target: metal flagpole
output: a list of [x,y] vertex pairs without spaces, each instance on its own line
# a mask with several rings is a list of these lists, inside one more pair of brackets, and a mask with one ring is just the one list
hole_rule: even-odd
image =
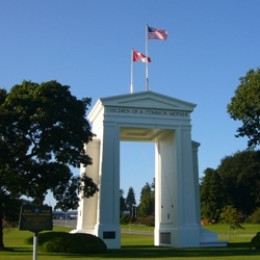
[[132,95],[133,91],[133,48],[131,51],[131,79],[130,92]]
[[[146,56],[148,60],[149,55],[148,57],[148,25],[146,25],[145,40],[145,50]],[[147,59],[146,65],[146,89],[148,92],[149,88],[149,76],[148,63],[149,63]]]

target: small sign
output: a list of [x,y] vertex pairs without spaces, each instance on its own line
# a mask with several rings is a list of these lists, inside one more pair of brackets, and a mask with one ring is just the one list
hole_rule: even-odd
[[40,207],[28,205],[23,205],[21,209],[19,225],[19,230],[27,230],[36,233],[45,230],[51,230],[53,229],[53,225],[52,208],[48,206],[38,206]]

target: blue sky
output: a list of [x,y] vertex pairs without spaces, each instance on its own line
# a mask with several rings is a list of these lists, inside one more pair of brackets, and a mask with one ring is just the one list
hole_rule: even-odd
[[[9,0],[0,2],[0,86],[9,90],[12,86],[25,80],[37,82],[56,80],[71,87],[71,92],[79,98],[91,97],[93,106],[98,98],[126,94],[130,92],[130,56],[132,47],[145,54],[145,25],[168,30],[168,41],[149,40],[149,55],[152,61],[149,65],[150,90],[176,98],[197,104],[192,116],[192,138],[201,144],[199,151],[199,171],[201,176],[207,167],[217,168],[222,158],[246,148],[247,140],[233,137],[240,123],[232,120],[227,113],[226,107],[239,83],[239,78],[245,75],[248,70],[259,66],[260,56],[259,48],[260,38],[259,30],[260,26],[260,1],[256,0],[160,0],[108,0],[54,0]],[[147,182],[151,183],[154,169],[154,152],[152,144],[121,143],[121,186],[127,194],[128,186],[133,186],[138,201],[141,187]],[[145,63],[134,63],[134,92],[145,91]]]

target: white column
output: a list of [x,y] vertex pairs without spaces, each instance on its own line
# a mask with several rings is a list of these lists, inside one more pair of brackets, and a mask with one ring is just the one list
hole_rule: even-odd
[[155,220],[154,243],[157,246],[162,245],[166,246],[170,246],[173,242],[172,234],[172,230],[175,229],[178,224],[178,218],[177,214],[178,206],[178,188],[176,180],[177,174],[177,163],[175,135],[174,131],[167,131],[157,140],[156,147],[156,162],[155,171],[156,169],[155,178]]
[[197,190],[196,185],[200,185],[196,182],[197,178],[195,176],[194,167],[193,162],[194,164],[193,156],[191,134],[191,130],[189,126],[185,126],[180,128],[179,135],[179,141],[178,162],[181,167],[181,171],[178,172],[178,179],[180,180],[179,184],[180,186],[178,194],[181,199],[180,203],[180,207],[178,208],[180,221],[179,225],[178,238],[178,247],[195,247],[199,246],[200,226],[200,221],[198,218],[197,209],[196,207],[198,204],[197,200],[198,198],[196,194]]
[[[77,229],[75,232],[80,232],[89,233],[95,235],[95,227],[97,223],[98,201],[99,196],[99,192],[96,192],[93,197],[87,198],[81,198],[79,204],[78,212]],[[80,171],[80,177],[87,175],[99,186],[99,176],[100,144],[100,140],[95,138],[87,144],[85,148],[87,153],[92,159],[92,164],[85,167],[81,166]],[[81,196],[81,194],[78,195]]]
[[189,126],[175,128],[172,132],[166,132],[157,140],[156,153],[156,177],[155,181],[156,201],[155,220],[156,218],[155,229],[155,245],[175,247],[199,247],[200,223],[198,217],[197,207],[199,202],[196,192],[198,191],[196,173],[194,170],[194,156],[192,148],[191,134]]
[[97,225],[98,232],[98,236],[103,239],[106,244],[108,248],[113,249],[120,248],[120,236],[119,201],[119,169],[120,155],[119,151],[120,143],[119,129],[114,123],[104,122],[103,136],[103,140],[101,142],[101,156],[100,160],[101,164],[100,175],[99,207],[98,226]]
[[200,145],[198,142],[193,141],[192,143],[193,159],[194,177],[194,183],[195,197],[196,195],[195,202],[196,204],[195,209],[196,207],[197,222],[200,223],[201,219],[200,198],[199,181],[199,173],[198,156],[198,149]]

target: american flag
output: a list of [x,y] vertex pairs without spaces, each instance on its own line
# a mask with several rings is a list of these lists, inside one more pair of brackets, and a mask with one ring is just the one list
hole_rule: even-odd
[[167,31],[165,30],[154,28],[148,26],[148,39],[153,39],[166,40],[168,35]]

